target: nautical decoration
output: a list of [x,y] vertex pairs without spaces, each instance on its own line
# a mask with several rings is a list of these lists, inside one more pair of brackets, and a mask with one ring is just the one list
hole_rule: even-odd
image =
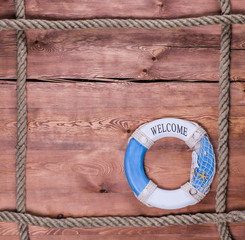
[[[145,124],[136,129],[130,138],[125,156],[125,171],[127,179],[136,196],[140,201],[148,206],[151,206],[163,209],[178,209],[195,204],[202,200],[209,191],[215,172],[215,155],[208,136],[205,130],[196,123],[180,119],[172,118],[163,118]],[[190,181],[181,186],[179,189],[173,190],[166,190],[158,188],[154,182],[148,179],[144,171],[143,163],[146,150],[150,148],[157,140],[166,137],[175,137],[182,140],[193,150],[192,155],[192,163],[191,168]]]

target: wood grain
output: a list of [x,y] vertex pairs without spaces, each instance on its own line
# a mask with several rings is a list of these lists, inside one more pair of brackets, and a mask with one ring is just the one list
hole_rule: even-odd
[[[215,190],[217,186],[217,175],[208,196],[197,205],[178,210],[168,211],[145,207],[135,199],[125,177],[123,165],[123,160],[128,138],[141,123],[163,117],[178,117],[196,121],[208,130],[217,155],[218,83],[218,71],[220,26],[187,29],[165,30],[154,31],[148,30],[127,30],[41,31],[27,31],[28,49],[28,79],[43,79],[52,82],[28,83],[28,140],[27,163],[27,210],[33,214],[56,216],[61,213],[66,216],[143,215],[149,216],[167,214],[205,212],[215,210]],[[204,3],[200,0],[137,0],[132,2],[87,0],[51,1],[26,0],[26,18],[59,19],[72,19],[108,17],[155,18],[173,18],[220,14],[220,8],[217,0],[208,0]],[[245,86],[243,82],[245,78],[244,64],[245,60],[245,27],[233,25],[231,77],[233,81],[231,89],[230,148],[228,210],[244,209],[245,181],[244,147],[245,119]],[[173,226],[165,228],[112,228],[90,229],[69,229],[63,230],[29,227],[31,240],[78,239],[118,239],[181,239],[206,239],[219,239],[215,224],[187,226]],[[15,82],[0,80],[0,209],[15,210],[15,156],[16,134],[16,107]],[[172,189],[176,188],[189,179],[191,154],[186,145],[180,141],[171,138],[158,141],[146,154],[145,167],[148,176],[158,183],[161,188]],[[14,31],[1,31],[0,36],[0,79],[16,78],[16,37]],[[0,239],[7,240],[19,239],[17,225],[10,223],[0,223]],[[14,18],[15,13],[13,0],[0,0],[0,18]],[[232,233],[235,239],[245,239],[245,223],[230,224]],[[232,12],[245,14],[245,0],[232,0]],[[177,80],[173,82],[143,83],[128,83],[122,80]],[[88,79],[100,81],[109,81],[118,83],[97,83],[73,82],[74,79]],[[211,81],[208,83],[194,83],[188,81]]]
[[[163,117],[177,117],[197,121],[208,131],[216,150],[217,146],[218,84],[214,83],[153,83],[149,84],[121,83],[28,83],[28,130],[27,175],[27,210],[36,214],[56,216],[60,213],[73,216],[125,215],[155,215],[204,211],[214,211],[215,205],[215,189],[217,185],[217,176],[207,197],[199,204],[179,210],[168,211],[145,207],[135,199],[124,175],[123,160],[128,138],[133,130],[142,123]],[[15,159],[14,152],[16,128],[16,110],[15,87],[14,83],[5,81],[1,88],[0,115],[1,152],[0,197],[1,209],[15,209],[15,180],[14,167]],[[146,155],[145,167],[148,175],[162,187],[169,188],[175,188],[187,181],[189,176],[191,153],[183,143],[173,139],[159,141]],[[245,87],[244,83],[232,83],[232,99],[230,147],[231,147],[229,192],[228,197],[228,210],[244,208],[244,186],[237,183],[245,181],[244,171],[245,167],[242,157],[245,153],[242,147],[244,143],[245,119],[244,107],[245,103],[244,92]],[[106,193],[99,192],[106,189]]]
[[[134,83],[28,83],[28,123],[29,121],[27,164],[27,210],[36,214],[55,216],[62,212],[65,216],[100,215],[157,215],[173,213],[202,212],[213,211],[215,204],[215,189],[217,185],[217,175],[214,181],[211,191],[204,200],[197,205],[180,210],[168,211],[145,207],[135,199],[124,175],[123,164],[123,158],[129,135],[128,130],[132,131],[141,123],[161,117],[174,116],[197,121],[208,130],[216,150],[217,148],[217,121],[218,85],[214,83],[172,83],[139,84]],[[30,227],[31,239],[55,239],[59,236],[68,240],[73,239],[74,234],[78,239],[98,239],[102,237],[106,239],[137,239],[142,235],[145,239],[169,237],[176,240],[181,232],[184,239],[218,239],[216,225],[208,225],[185,227],[180,226],[161,229],[147,228],[120,229],[112,228],[96,229],[48,230],[34,227]],[[0,169],[1,209],[15,209],[15,180],[14,165],[15,159],[14,152],[16,128],[16,110],[15,87],[14,83],[5,81],[0,87],[0,107],[1,111],[0,128],[1,139],[0,152]],[[231,102],[230,171],[228,198],[228,210],[245,209],[244,196],[245,188],[240,183],[244,182],[245,178],[244,174],[245,166],[241,160],[245,153],[243,148],[245,127],[244,96],[245,85],[241,83],[232,83]],[[177,187],[188,180],[191,155],[184,143],[171,139],[163,139],[158,142],[146,153],[145,166],[147,174],[162,187],[170,189]],[[0,235],[6,240],[17,239],[17,230],[14,224],[0,223]],[[232,226],[232,231],[236,239],[243,239],[244,233],[244,223]],[[99,193],[102,188],[107,193]]]
[[[44,240],[42,239],[53,240],[59,239],[66,240],[72,240],[77,239],[82,240],[89,239],[96,240],[102,238],[108,240],[121,240],[125,239],[135,240],[142,239],[147,240],[153,237],[160,240],[164,238],[173,239],[179,239],[181,233],[181,239],[197,239],[204,240],[208,239],[215,240],[219,239],[219,238],[216,226],[213,224],[202,224],[204,225],[180,226],[171,226],[164,228],[108,228],[86,229],[76,229],[78,228],[70,229],[46,229],[38,227],[29,226],[29,232],[31,240]],[[10,223],[0,223],[0,234],[2,240],[18,240],[19,238],[17,225]],[[230,224],[231,231],[233,236],[236,240],[243,240],[244,236],[244,231],[245,223],[239,223],[237,224]]]
[[[153,30],[103,30],[65,31],[61,32],[55,31],[27,31],[28,47],[28,67],[27,65],[28,78],[47,79],[61,79],[59,78],[80,79],[108,80],[115,79],[140,80],[171,79],[179,80],[206,81],[218,81],[219,77],[219,54],[220,26],[214,26],[210,27],[203,27],[192,29],[183,29],[152,31]],[[16,78],[16,37],[14,31],[2,31],[0,34],[0,79]],[[245,42],[243,37],[245,33],[245,26],[236,26],[233,30],[233,35],[231,71],[231,79],[234,80],[244,81],[245,77],[245,53],[244,55]]]
[[[116,1],[106,0],[102,2],[98,0],[70,0],[69,2],[62,0],[45,1],[33,0],[26,0],[26,17],[29,18],[62,19],[75,19],[99,17],[122,17],[127,18],[131,17],[138,18],[174,18],[192,16],[196,16],[220,14],[220,7],[218,1],[214,0],[206,0],[205,3],[201,0],[177,0],[173,1],[169,0],[134,0],[133,2],[114,0]],[[14,0],[1,0],[0,9],[0,18],[14,18]],[[231,0],[232,8],[233,13],[244,13],[245,9],[245,4],[243,0]]]
[[0,0],[0,19],[11,18],[15,18],[15,13],[14,0]]
[[[88,239],[97,240],[102,238],[108,240],[122,240],[126,239],[133,240],[143,239],[146,240],[154,238],[158,240],[166,238],[171,239],[179,239],[181,233],[181,239],[187,240],[187,239],[214,240],[220,239],[219,237],[216,226],[215,224],[202,224],[204,225],[180,226],[171,226],[164,228],[106,228],[84,229],[76,229],[78,228],[70,229],[45,229],[43,228],[30,226],[29,229],[30,239],[33,240],[54,240],[58,239],[67,240],[72,240],[76,239],[81,240],[86,240]],[[19,239],[17,226],[15,224],[5,223],[0,223],[0,234],[2,240],[17,240]],[[244,231],[245,223],[239,223],[237,224],[231,224],[231,228],[233,236],[237,240],[242,240],[244,237]]]

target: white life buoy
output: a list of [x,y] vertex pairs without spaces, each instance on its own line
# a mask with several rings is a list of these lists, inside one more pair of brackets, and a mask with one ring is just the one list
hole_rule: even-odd
[[[172,118],[163,118],[145,124],[136,129],[130,138],[125,156],[125,171],[127,179],[136,196],[140,201],[148,206],[151,206],[163,209],[177,209],[192,205],[202,200],[209,191],[215,172],[215,155],[206,131],[196,123],[180,119]],[[143,163],[146,150],[150,148],[158,139],[164,138],[165,137],[175,137],[182,140],[193,150],[192,157],[192,164],[191,168],[190,181],[181,186],[179,189],[173,190],[166,190],[158,188],[154,182],[148,179],[144,171]]]

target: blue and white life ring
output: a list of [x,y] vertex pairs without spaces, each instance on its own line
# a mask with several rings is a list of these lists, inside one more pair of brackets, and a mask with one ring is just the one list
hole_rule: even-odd
[[[163,118],[145,124],[136,129],[130,138],[125,156],[125,171],[127,179],[136,196],[140,201],[148,206],[151,206],[163,209],[177,209],[192,205],[202,200],[209,191],[215,172],[215,155],[206,131],[196,123],[180,119],[172,118]],[[157,140],[166,137],[175,137],[182,140],[193,150],[192,155],[192,164],[191,168],[190,181],[186,183],[178,189],[174,190],[166,190],[158,188],[154,182],[148,179],[144,171],[143,163],[146,150],[150,148]]]

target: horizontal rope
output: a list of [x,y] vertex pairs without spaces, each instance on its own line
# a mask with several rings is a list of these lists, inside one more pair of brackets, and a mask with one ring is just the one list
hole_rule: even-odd
[[52,30],[50,29],[59,30],[86,29],[97,28],[129,28],[152,29],[163,29],[191,27],[204,26],[210,25],[225,24],[245,24],[245,15],[237,14],[231,15],[222,15],[208,16],[192,18],[185,18],[169,20],[159,19],[99,19],[77,20],[66,20],[62,21],[44,20],[35,20],[17,19],[19,20],[11,19],[6,19],[0,20],[0,30],[22,30],[31,29]]
[[74,218],[70,217],[62,219],[57,219],[46,217],[40,217],[29,214],[12,212],[8,211],[2,211],[0,214],[0,221],[21,223],[48,228],[78,228],[85,227],[83,228],[104,227],[161,227],[173,225],[190,225],[195,224],[214,223],[231,222],[235,223],[245,221],[245,211],[232,211],[228,213],[201,213],[193,214],[171,215],[159,217],[141,217],[143,216],[135,217],[86,217]]

